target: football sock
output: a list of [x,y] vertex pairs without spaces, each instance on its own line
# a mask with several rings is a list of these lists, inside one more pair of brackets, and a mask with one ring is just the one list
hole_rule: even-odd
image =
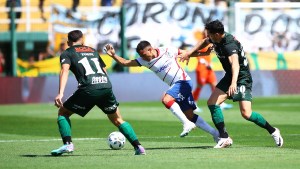
[[218,130],[221,138],[228,138],[228,134],[225,127],[223,113],[222,115],[222,110],[221,110],[219,105],[209,105],[208,107],[211,113],[212,118],[213,122]]
[[124,135],[131,144],[135,147],[138,145],[140,145],[140,144],[136,135],[133,129],[129,123],[127,122],[122,123],[119,127],[118,126],[120,132]]
[[73,143],[72,142],[71,136],[66,136],[62,138],[64,145],[67,144]]
[[200,128],[205,131],[209,133],[214,136],[214,135],[218,134],[216,130],[217,129],[215,129],[209,125],[206,121],[204,121],[202,117],[201,117],[196,114],[194,114],[192,121],[193,122],[195,123],[198,128]]
[[186,124],[188,121],[189,123],[189,121],[185,115],[182,111],[179,105],[174,101],[171,101],[166,104],[168,105],[165,105],[166,107],[167,108],[180,120],[182,124]]
[[270,125],[259,113],[253,112],[252,113],[249,119],[246,120],[248,120],[255,123],[257,125],[267,130],[270,134],[274,132],[275,130],[275,128]]
[[197,101],[198,100],[201,89],[198,87],[197,87],[193,92],[192,94],[195,101]]
[[58,116],[57,122],[59,127],[59,131],[63,140],[64,144],[72,142],[71,137],[71,123],[69,118],[64,116]]
[[273,127],[267,122],[266,121],[265,129],[270,133],[268,134],[273,134],[271,133],[275,132],[276,129]]

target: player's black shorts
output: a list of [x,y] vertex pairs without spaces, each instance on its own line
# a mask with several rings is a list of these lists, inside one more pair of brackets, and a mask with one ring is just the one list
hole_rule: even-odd
[[64,107],[72,112],[77,114],[83,117],[96,105],[106,114],[111,114],[115,113],[119,104],[116,99],[111,88],[107,88],[109,89],[96,89],[89,91],[82,90],[80,89],[76,90],[74,94],[69,97],[64,103],[63,105]]
[[[230,99],[234,101],[252,101],[252,79],[250,78],[242,78],[244,79],[239,79],[237,82],[237,91],[234,95],[229,97],[228,99]],[[217,85],[216,87],[226,93],[228,90],[231,83],[231,77],[225,76],[224,76]]]

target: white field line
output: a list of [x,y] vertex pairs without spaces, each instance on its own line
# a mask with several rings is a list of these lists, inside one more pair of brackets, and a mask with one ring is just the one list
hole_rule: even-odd
[[[29,140],[31,139],[23,140],[0,140],[0,143],[6,143],[23,142],[46,142],[57,141],[61,141],[60,137],[59,139],[33,139]],[[180,136],[162,136],[160,137],[139,137],[139,139],[164,139],[173,138],[177,138]],[[72,140],[78,141],[95,140],[105,140],[108,138],[72,138]],[[198,138],[204,138],[207,136],[189,136],[187,137]],[[300,136],[300,134],[286,134],[288,135],[284,135],[287,136]]]
[[[57,141],[61,141],[61,139],[31,139],[33,140],[27,139],[29,140],[0,140],[0,143],[5,143],[22,142],[46,142]],[[163,136],[161,137],[139,137],[139,139],[161,139],[172,138],[176,138],[180,136]],[[95,140],[105,140],[108,138],[72,138],[72,140],[78,141]],[[198,138],[203,137],[207,137],[205,136],[187,136],[189,137],[193,137],[195,138],[200,137]]]

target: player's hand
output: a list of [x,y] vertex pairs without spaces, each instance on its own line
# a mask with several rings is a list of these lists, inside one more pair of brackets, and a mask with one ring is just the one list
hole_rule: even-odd
[[232,84],[229,86],[228,93],[227,91],[228,96],[232,96],[236,93],[237,89],[237,85],[236,84]]
[[115,55],[115,51],[112,44],[106,44],[103,49],[109,56],[114,56]]
[[198,50],[197,52],[197,56],[206,56],[210,55],[213,50],[214,50],[214,46],[213,45],[209,45],[211,46],[207,48],[208,49],[204,51],[204,49]]
[[210,55],[211,51],[215,50],[214,49],[214,46],[212,45],[207,49],[206,53],[207,51]]
[[188,52],[183,52],[185,53],[181,53],[179,56],[180,60],[180,62],[185,62],[186,60],[186,65],[188,65],[190,58]]
[[62,94],[58,94],[55,99],[54,102],[55,102],[55,106],[59,108],[62,107],[63,107],[62,99],[63,95]]

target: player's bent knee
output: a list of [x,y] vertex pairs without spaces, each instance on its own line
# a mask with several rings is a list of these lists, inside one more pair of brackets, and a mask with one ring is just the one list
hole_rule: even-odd
[[210,105],[215,105],[215,101],[214,103],[213,101],[209,99],[208,101],[207,99],[207,103],[208,107]]
[[170,109],[172,105],[173,105],[175,101],[173,100],[169,100],[171,101],[162,101],[162,102],[168,110],[169,109]]
[[168,98],[164,97],[162,99],[162,103],[165,105],[167,105],[170,100]]
[[72,112],[63,107],[60,107],[58,111],[58,116],[62,116],[69,117],[73,114]]
[[247,120],[250,118],[251,114],[252,113],[242,112],[241,113],[242,117]]
[[124,124],[124,120],[119,118],[115,119],[111,119],[111,122],[117,127],[121,125],[123,122]]

